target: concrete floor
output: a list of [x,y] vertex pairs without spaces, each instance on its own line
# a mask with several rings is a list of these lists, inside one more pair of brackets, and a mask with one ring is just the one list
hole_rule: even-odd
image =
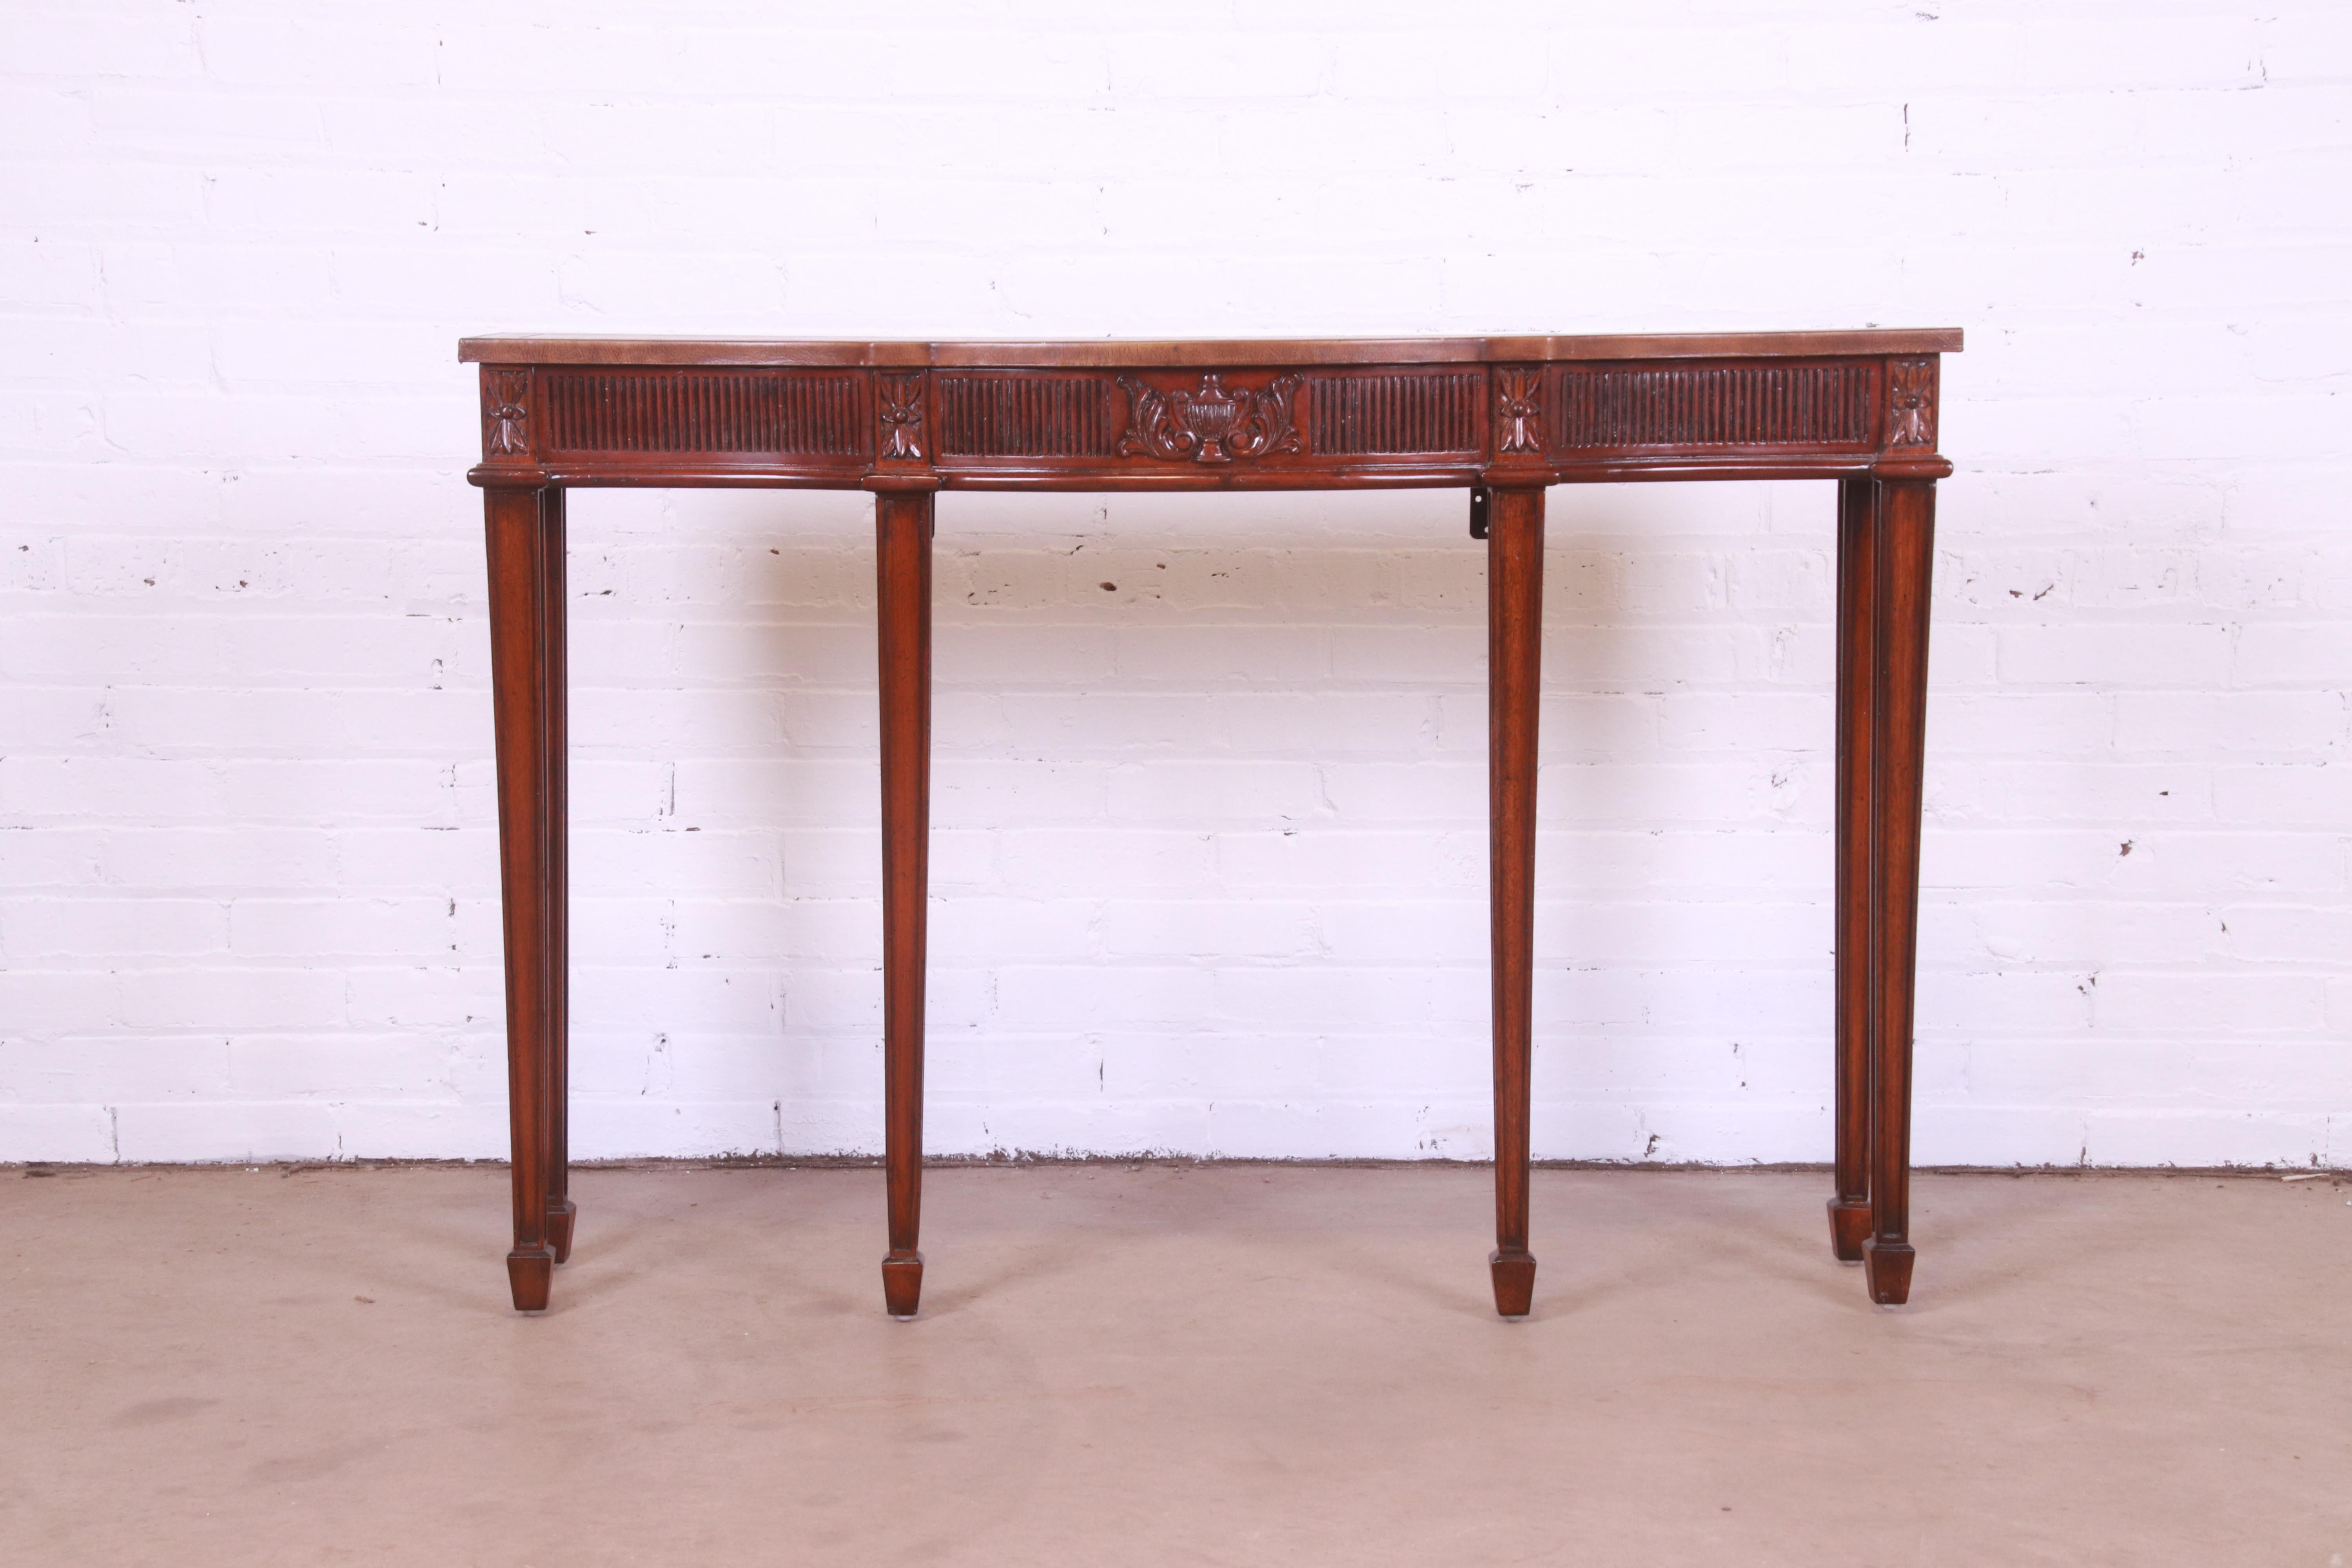
[[1071,1565],[1833,1564],[2344,1564],[2352,1545],[2352,1184],[2178,1176],[1919,1179],[1915,1305],[1880,1310],[1827,1252],[1819,1174],[1538,1172],[1536,1317],[1515,1326],[1492,1316],[1486,1288],[1487,1176],[1475,1169],[1043,1166],[930,1173],[924,1316],[897,1324],[880,1311],[881,1176],[872,1170],[605,1169],[579,1174],[580,1246],[546,1316],[517,1316],[505,1302],[505,1174],[498,1169],[0,1171],[0,1563],[717,1566],[741,1563]]

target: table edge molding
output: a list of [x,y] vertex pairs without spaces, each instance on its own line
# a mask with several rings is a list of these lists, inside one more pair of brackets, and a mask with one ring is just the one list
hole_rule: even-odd
[[546,334],[488,334],[459,339],[460,363],[535,364],[887,368],[1168,368],[1307,365],[1546,363],[1600,360],[1932,354],[1962,351],[1964,331],[1951,328],[1652,334],[1515,335],[1385,339],[1304,339],[976,341],[801,340]]

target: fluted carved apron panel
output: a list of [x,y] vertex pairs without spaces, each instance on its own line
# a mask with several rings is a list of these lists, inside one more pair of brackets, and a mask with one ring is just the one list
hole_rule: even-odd
[[1107,375],[1073,374],[937,374],[935,384],[940,450],[944,457],[1000,458],[1112,457],[1123,417],[1122,401],[1114,379]]
[[1550,406],[1549,445],[1562,452],[1601,450],[1685,451],[1732,448],[1869,449],[1874,443],[1879,366],[1874,360],[1769,365],[1691,363],[1554,367],[1548,402]]
[[1940,478],[1949,467],[1937,454],[1939,358],[1957,333],[1873,331],[1675,337],[950,344],[733,340],[466,340],[460,356],[481,366],[482,480],[633,486],[669,483],[919,490],[949,489],[1192,489],[1534,485],[1669,478]]
[[861,459],[872,447],[864,409],[864,378],[855,373],[670,370],[543,372],[546,447],[550,451],[732,456],[784,455]]
[[1487,376],[1482,372],[1382,372],[1311,376],[1307,381],[1308,450],[1316,456],[1412,455],[1474,455],[1482,451],[1486,426]]

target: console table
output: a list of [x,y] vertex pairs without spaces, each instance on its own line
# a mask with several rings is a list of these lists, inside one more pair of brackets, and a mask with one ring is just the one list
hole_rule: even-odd
[[1937,450],[1938,355],[1962,348],[1958,330],[1362,341],[947,342],[491,337],[461,340],[459,360],[480,364],[483,459],[468,475],[485,498],[499,811],[514,1204],[509,1272],[514,1307],[540,1310],[572,1244],[576,1209],[567,1195],[567,910],[565,489],[581,485],[863,489],[876,495],[881,730],[887,1252],[881,1268],[887,1310],[910,1318],[919,1307],[933,510],[940,489],[1202,490],[1456,487],[1470,491],[1469,528],[1488,551],[1490,848],[1496,1245],[1488,1260],[1498,1313],[1528,1313],[1537,1263],[1528,1247],[1533,898],[1545,488],[1598,481],[1819,479],[1836,481],[1835,1163],[1828,1221],[1835,1257],[1863,1263],[1873,1300],[1905,1302],[1913,1269],[1907,1183],[1918,851],[1935,481],[1952,471]]

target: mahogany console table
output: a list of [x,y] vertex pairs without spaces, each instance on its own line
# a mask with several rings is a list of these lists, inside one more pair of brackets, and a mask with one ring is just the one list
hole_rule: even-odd
[[1545,488],[1558,483],[1812,478],[1837,481],[1835,1178],[1828,1215],[1834,1255],[1864,1265],[1874,1301],[1905,1302],[1913,1269],[1907,1185],[1918,850],[1935,481],[1952,470],[1937,449],[1938,355],[1962,348],[1958,330],[1700,335],[1273,342],[897,342],[499,337],[463,339],[458,358],[481,364],[483,460],[468,476],[485,493],[493,655],[513,1153],[512,1303],[540,1310],[572,1244],[576,1211],[567,1195],[567,1000],[565,489],[583,485],[864,489],[876,494],[881,721],[887,1252],[881,1266],[887,1310],[912,1317],[919,1302],[933,508],[941,489],[1116,491],[1459,487],[1470,490],[1470,531],[1488,550],[1492,964],[1497,1239],[1489,1268],[1498,1313],[1528,1313],[1537,1263],[1528,1248],[1533,881]]

